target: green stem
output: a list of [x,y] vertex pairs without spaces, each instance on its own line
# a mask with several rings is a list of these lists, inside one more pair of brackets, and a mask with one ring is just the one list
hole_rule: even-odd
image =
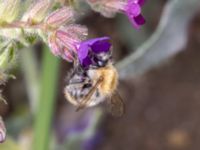
[[49,140],[50,142],[52,120],[54,109],[56,93],[57,93],[57,83],[59,67],[59,60],[51,54],[48,48],[44,48],[42,70],[41,82],[41,86],[40,93],[41,91],[39,104],[35,120],[35,128],[34,137],[33,150],[49,150]]
[[31,111],[34,115],[36,111],[36,109],[37,105],[38,107],[39,93],[39,85],[40,81],[39,77],[40,77],[37,60],[36,58],[35,51],[34,52],[32,48],[25,48],[21,50],[21,65],[20,65],[24,74],[25,79],[26,83],[27,90],[30,103]]

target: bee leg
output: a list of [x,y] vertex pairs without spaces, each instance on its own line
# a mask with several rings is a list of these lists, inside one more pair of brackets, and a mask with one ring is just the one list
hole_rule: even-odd
[[97,81],[94,86],[83,99],[80,103],[77,109],[75,110],[78,111],[84,108],[88,102],[89,103],[91,100],[91,98],[94,93],[99,85],[100,85],[103,80],[103,77],[100,77]]
[[78,61],[75,55],[74,54],[75,60],[74,58],[73,65],[76,67],[78,67]]

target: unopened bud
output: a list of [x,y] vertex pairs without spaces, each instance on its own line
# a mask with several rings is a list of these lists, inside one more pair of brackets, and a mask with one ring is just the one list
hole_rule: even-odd
[[76,51],[76,45],[80,43],[81,41],[85,39],[88,33],[88,31],[86,27],[79,25],[72,24],[72,25],[67,26],[59,29],[59,30],[56,31],[56,37],[61,44],[62,42],[62,45],[68,49],[73,50],[71,51]]
[[75,53],[70,50],[65,48],[64,47],[63,55],[61,57],[69,62],[73,62],[75,58],[74,59],[73,53]]
[[120,12],[120,10],[124,8],[128,0],[124,1],[126,0],[87,0],[88,3],[94,11],[98,12],[104,16],[107,17],[111,18],[115,16],[116,14],[116,13]]
[[48,43],[52,53],[56,56],[58,56],[62,54],[61,48],[59,46],[56,40],[55,34],[53,32],[50,36],[49,34],[48,41]]
[[56,40],[55,34],[51,34],[53,35],[50,35],[48,39],[48,43],[52,53],[56,56],[60,56],[64,59],[70,62],[71,62],[75,59],[74,58],[71,53],[72,53],[71,51],[67,49],[61,44],[60,43],[60,42]]
[[15,51],[15,47],[14,43],[10,42],[10,43],[0,50],[0,69],[2,70],[6,70],[10,68],[13,64],[15,60],[16,56]]
[[5,141],[6,137],[6,129],[3,121],[1,117],[0,118],[0,143],[3,143]]
[[1,25],[3,23],[9,23],[16,19],[18,17],[20,6],[20,0],[2,0],[4,1],[0,3],[0,21]]
[[52,53],[57,56],[61,56],[64,59],[70,62],[72,62],[74,59],[74,55],[76,55],[77,51],[77,45],[79,45],[86,37],[88,33],[88,31],[86,27],[80,25],[72,24],[71,25],[65,26],[63,26],[59,28],[54,32],[48,36],[48,44],[51,49]]
[[74,19],[74,13],[72,8],[68,7],[64,7],[62,8],[57,10],[51,13],[46,19],[45,23],[49,26],[53,28],[55,28],[65,24],[73,21]]
[[27,21],[33,24],[39,23],[40,22],[44,19],[47,14],[49,7],[50,9],[51,2],[48,0],[39,0],[35,2],[28,10],[22,18],[23,21]]

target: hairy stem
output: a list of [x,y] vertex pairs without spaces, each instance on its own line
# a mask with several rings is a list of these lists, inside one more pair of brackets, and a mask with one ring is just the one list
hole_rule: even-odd
[[14,21],[16,22],[8,23],[0,24],[0,29],[7,29],[11,28],[9,29],[15,28],[30,29],[43,29],[44,31],[45,27],[45,24],[43,23],[33,24],[28,22],[20,21]]

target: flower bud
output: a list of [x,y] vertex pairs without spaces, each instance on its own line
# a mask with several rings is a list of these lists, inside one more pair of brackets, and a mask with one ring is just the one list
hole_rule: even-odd
[[14,43],[10,43],[12,42],[8,43],[7,44],[7,45],[0,50],[0,70],[6,70],[10,68],[10,66],[11,68],[14,62],[16,57]]
[[73,53],[75,53],[71,51],[65,48],[64,47],[63,55],[61,56],[63,59],[68,61],[69,62],[73,62],[75,58],[74,59]]
[[87,28],[83,26],[74,24],[71,24],[71,25],[59,28],[54,32],[48,36],[48,43],[52,53],[57,56],[61,56],[64,59],[70,62],[72,62],[74,59],[74,55],[78,54],[77,53],[77,46],[80,45],[81,41],[85,39],[87,35]]
[[46,19],[45,23],[49,26],[53,28],[56,28],[60,26],[73,21],[74,19],[74,13],[72,8],[68,7],[64,7],[62,8],[57,10],[51,13]]
[[56,40],[55,34],[53,33],[49,35],[48,39],[48,43],[52,53],[56,56],[58,56],[62,54],[61,48],[59,46]]
[[126,4],[126,2],[122,0],[87,0],[88,4],[90,5],[93,10],[100,13],[105,17],[111,18],[115,16],[117,12],[118,12],[123,9],[123,8]]
[[44,19],[47,14],[49,7],[50,9],[51,2],[48,0],[37,0],[28,10],[22,18],[23,21],[27,21],[33,24],[39,23]]
[[0,3],[0,24],[7,23],[9,23],[16,19],[18,17],[20,6],[20,0],[4,0],[4,1]]
[[69,62],[72,62],[74,59],[73,55],[72,57],[72,52],[68,49],[67,49],[58,41],[57,40],[55,36],[55,34],[51,34],[48,39],[48,43],[52,53],[56,56],[61,56],[61,57]]
[[1,117],[0,118],[0,143],[3,143],[5,141],[6,137],[6,129],[3,121]]
[[88,31],[86,27],[79,25],[78,25],[73,24],[59,29],[56,31],[56,37],[61,44],[68,49],[73,50],[71,51],[76,51],[76,45],[80,43],[80,42],[86,38]]

